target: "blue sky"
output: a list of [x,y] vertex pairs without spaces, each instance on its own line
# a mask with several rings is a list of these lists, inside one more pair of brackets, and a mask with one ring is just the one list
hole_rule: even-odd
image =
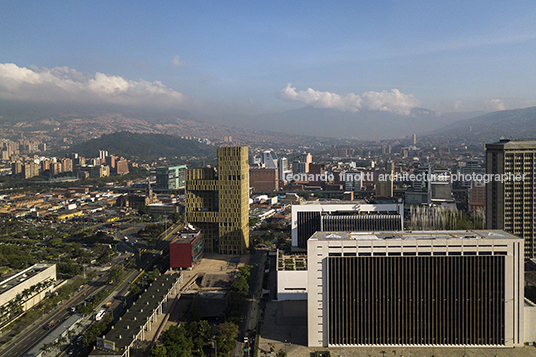
[[193,111],[239,113],[276,112],[309,105],[346,111],[366,109],[408,112],[408,108],[419,106],[442,112],[506,109],[536,105],[536,1],[450,1],[446,2],[426,1],[179,1],[142,2],[138,1],[0,1],[0,98],[21,101],[114,101],[128,105],[148,105],[152,102]]

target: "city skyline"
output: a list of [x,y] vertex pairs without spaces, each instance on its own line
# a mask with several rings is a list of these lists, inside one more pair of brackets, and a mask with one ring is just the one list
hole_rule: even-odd
[[170,3],[149,4],[138,2],[127,8],[117,2],[97,4],[63,3],[21,5],[7,2],[0,20],[2,55],[0,59],[0,100],[14,104],[41,103],[121,107],[192,112],[201,120],[235,123],[238,117],[256,120],[251,115],[281,112],[308,106],[346,112],[372,111],[392,113],[407,117],[413,108],[422,107],[439,112],[466,111],[490,111],[535,106],[533,82],[536,73],[532,64],[536,38],[535,4],[529,1],[506,5],[501,2],[433,4],[414,2],[392,2],[377,4],[343,2],[336,5],[313,2],[284,3],[276,2],[258,4],[209,2],[192,4]]

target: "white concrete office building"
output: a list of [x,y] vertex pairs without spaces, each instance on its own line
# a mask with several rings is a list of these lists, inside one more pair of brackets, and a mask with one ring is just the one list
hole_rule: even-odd
[[512,347],[524,345],[526,337],[524,328],[524,240],[499,230],[477,231],[440,231],[367,233],[317,232],[308,241],[308,345],[317,347],[396,346],[446,346]]

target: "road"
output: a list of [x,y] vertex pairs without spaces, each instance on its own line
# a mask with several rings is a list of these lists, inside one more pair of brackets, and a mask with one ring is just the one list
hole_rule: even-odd
[[[240,330],[242,333],[239,343],[239,351],[235,351],[235,356],[246,356],[253,354],[253,340],[250,338],[248,343],[243,343],[243,337],[251,331],[256,329],[259,315],[259,307],[262,287],[265,267],[264,263],[266,259],[266,251],[258,250],[251,258],[249,264],[253,266],[254,268],[251,273],[250,282],[251,282],[248,302],[246,309],[245,318],[240,325]],[[246,348],[251,345],[251,350],[248,352],[243,352],[244,348]]]
[[[70,315],[69,308],[73,306],[77,306],[81,304],[89,297],[97,293],[106,285],[107,275],[103,275],[82,290],[78,292],[71,298],[49,313],[42,316],[9,342],[4,345],[0,351],[1,357],[18,357],[22,355],[31,348],[48,334],[50,330],[45,329],[45,326],[53,322],[65,320]],[[161,258],[160,254],[168,247],[169,241],[183,225],[177,224],[169,227],[167,231],[160,236],[161,241],[157,248],[150,250],[150,254],[142,264],[139,270],[130,270],[127,274],[126,278],[110,295],[97,309],[101,309],[107,302],[112,301],[112,305],[109,309],[116,321],[123,313],[123,297],[127,296],[131,283],[144,273],[146,269],[152,266],[153,262]],[[74,344],[75,352],[72,354],[75,356],[84,350],[80,344]],[[133,227],[121,232],[127,234],[137,228]]]
[[30,349],[50,332],[50,330],[45,329],[45,326],[53,322],[62,321],[66,319],[70,315],[69,308],[83,303],[86,298],[98,292],[100,288],[106,281],[106,277],[101,277],[94,282],[90,286],[86,286],[67,301],[63,303],[58,307],[47,314],[42,315],[41,317],[29,326],[20,334],[4,345],[0,351],[0,355],[8,357],[12,356],[16,357],[20,356]]

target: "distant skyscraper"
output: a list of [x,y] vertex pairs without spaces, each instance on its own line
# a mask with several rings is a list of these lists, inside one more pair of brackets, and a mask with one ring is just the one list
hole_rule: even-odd
[[494,179],[486,185],[486,225],[488,229],[502,229],[519,237],[525,238],[525,257],[529,259],[536,258],[535,236],[536,232],[536,184],[535,180],[536,174],[536,139],[526,140],[509,140],[505,139],[495,143],[486,144],[486,174],[524,175],[524,179],[520,181],[509,180],[502,182]]
[[262,159],[262,163],[264,166],[264,168],[273,169],[277,169],[278,167],[278,159],[276,153],[272,151],[264,151],[263,154]]
[[186,168],[186,165],[178,165],[180,166],[158,167],[156,169],[156,183],[155,188],[168,189],[177,189],[185,186],[184,172]]
[[286,180],[287,175],[292,173],[292,170],[290,170],[288,162],[288,159],[284,157],[278,159],[278,167],[279,179],[282,180]]
[[376,171],[375,176],[376,196],[381,197],[392,197],[394,194],[394,187],[392,178],[394,174],[394,162],[389,162],[388,165],[387,170],[383,171]]
[[430,179],[431,177],[431,166],[427,163],[422,163],[414,170],[415,179],[412,183],[412,187],[406,191],[405,198],[406,203],[410,205],[430,204],[431,202],[432,196]]
[[412,134],[412,139],[413,145],[416,145],[417,141],[417,137],[416,134]]
[[309,171],[309,164],[312,163],[312,156],[310,153],[304,152],[304,153],[295,159],[292,164],[292,170],[294,174],[303,173],[308,173]]
[[218,152],[218,169],[217,176],[214,168],[190,169],[185,170],[186,181],[185,200],[186,220],[202,231],[205,237],[205,251],[210,252],[217,252],[221,254],[245,254],[249,246],[249,182],[248,147],[219,147]]
[[[478,174],[482,174],[484,170],[483,171],[482,165],[480,161],[475,159],[470,159],[466,161],[465,166],[461,167],[460,171],[463,175],[467,175],[471,176],[473,173]],[[471,187],[471,180],[462,180],[459,182],[462,187]]]

